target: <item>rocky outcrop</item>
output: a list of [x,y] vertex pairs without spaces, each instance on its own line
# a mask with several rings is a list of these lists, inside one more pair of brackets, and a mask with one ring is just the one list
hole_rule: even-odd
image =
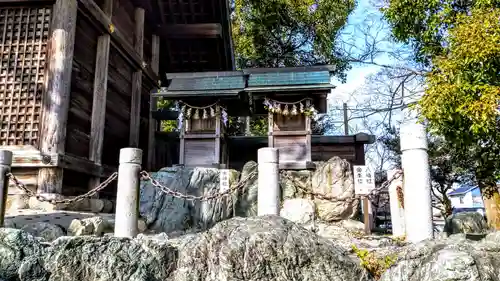
[[[208,228],[216,223],[232,216],[234,211],[234,202],[236,198],[229,196],[212,200],[205,201],[195,200],[188,200],[172,196],[161,189],[155,186],[149,181],[141,181],[140,194],[140,215],[145,219],[149,229],[164,232],[168,232],[185,229],[193,227]],[[179,167],[164,168],[155,173],[151,173],[151,177],[163,186],[171,190],[182,194],[196,196],[211,194],[219,192],[219,170],[212,168],[191,168],[177,166]],[[238,173],[232,169],[230,176],[230,184],[235,182],[238,177]]]
[[398,251],[396,263],[382,275],[380,281],[397,281],[401,280],[410,281],[442,281],[446,280],[461,281],[500,281],[500,244],[496,237],[492,236],[478,242],[466,239],[466,234],[457,234],[444,239],[431,240],[425,241],[415,245],[409,245],[403,248]]
[[488,232],[488,228],[487,223],[484,217],[480,214],[476,212],[462,212],[464,213],[459,213],[451,215],[447,218],[445,223],[444,230],[448,235],[462,233],[484,233]]
[[[11,281],[15,281],[20,280],[19,269],[24,265],[29,264],[32,260],[43,256],[45,252],[45,249],[39,241],[25,231],[16,229],[6,228],[0,228],[0,280]],[[23,279],[26,280],[37,280],[35,279]]]
[[344,251],[330,242],[287,220],[274,216],[267,217],[235,218],[219,223],[208,231],[168,239],[168,235],[145,236],[135,239],[84,236],[76,237],[62,237],[45,247],[30,235],[23,231],[12,229],[0,229],[0,254],[3,260],[0,264],[0,277],[5,280],[28,281],[112,281],[119,280],[142,281],[189,281],[193,280],[216,281],[223,280],[316,281],[371,281],[366,271],[346,255]]

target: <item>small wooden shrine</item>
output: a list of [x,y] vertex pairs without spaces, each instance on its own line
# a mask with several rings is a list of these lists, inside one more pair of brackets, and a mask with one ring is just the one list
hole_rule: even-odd
[[235,108],[232,113],[236,113],[240,103],[246,99],[239,94],[244,90],[245,82],[242,75],[236,75],[230,71],[227,76],[221,75],[209,77],[209,73],[200,73],[199,77],[193,74],[167,74],[168,87],[163,88],[157,93],[152,93],[153,97],[162,97],[175,101],[175,110],[179,112],[178,118],[179,146],[179,164],[187,166],[208,167],[223,167],[228,165],[227,143],[225,129],[228,124],[228,108]]
[[314,168],[311,157],[311,137],[312,133],[311,124],[312,118],[319,113],[326,113],[326,97],[334,87],[330,82],[333,68],[326,66],[267,69],[251,69],[244,72],[249,75],[246,91],[251,95],[254,114],[259,115],[266,114],[268,118],[268,146],[279,148],[280,154],[279,159],[280,169],[303,169]]

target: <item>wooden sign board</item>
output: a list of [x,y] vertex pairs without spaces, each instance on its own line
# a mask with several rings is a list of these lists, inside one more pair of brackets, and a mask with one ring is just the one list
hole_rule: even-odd
[[219,192],[221,192],[221,193],[226,191],[229,190],[230,186],[229,179],[230,176],[229,169],[219,169],[219,177],[220,175],[219,184]]
[[374,174],[370,169],[370,168],[364,165],[355,165],[354,167],[353,165],[354,171],[354,176],[355,194],[360,196],[367,195],[374,189],[375,189],[375,179]]

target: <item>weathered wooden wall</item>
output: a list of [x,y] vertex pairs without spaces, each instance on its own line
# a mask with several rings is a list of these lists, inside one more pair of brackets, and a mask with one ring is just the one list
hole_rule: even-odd
[[[134,72],[144,78],[135,80],[141,97],[137,112],[141,115],[138,146],[144,150],[147,157],[148,141],[149,95],[157,79],[151,71],[152,49],[152,28],[135,22],[139,14],[144,18],[144,12],[133,6],[131,0],[67,0],[55,0],[24,4],[19,2],[14,7],[0,6],[0,127],[0,147],[14,151],[13,171],[21,180],[34,189],[43,182],[42,192],[61,192],[66,195],[80,194],[89,189],[89,180],[107,177],[118,165],[119,148],[130,147],[131,116],[135,114],[131,109]],[[50,56],[61,56],[71,59],[70,70],[55,74],[47,69]],[[103,135],[92,131],[100,119],[94,108],[95,98],[105,97],[105,107]],[[51,39],[58,44],[66,44],[62,51],[55,48],[50,49]],[[96,64],[98,60],[107,62],[107,70]],[[67,32],[67,37],[53,31],[62,28]],[[75,44],[68,44],[62,41],[75,39]],[[103,139],[103,145],[96,144],[96,139]],[[71,75],[71,83],[66,87],[65,83]],[[60,105],[54,103],[49,100],[60,100]],[[106,87],[101,87],[100,81],[105,81]],[[55,121],[67,125],[61,128]],[[96,146],[101,153],[95,154]],[[41,136],[43,126],[45,135]],[[76,24],[70,22],[76,18]],[[58,17],[51,17],[55,12]],[[71,16],[73,12],[78,16]]]
[[99,33],[94,27],[90,20],[78,15],[75,37],[79,39],[74,48],[74,52],[71,82],[70,105],[68,116],[67,126],[66,153],[84,158],[88,158],[89,154],[89,143],[91,120],[93,94],[93,90],[97,44],[97,40]]
[[[30,156],[37,154],[40,126],[41,128],[42,96],[46,75],[46,62],[51,16],[51,5],[44,4],[37,6],[0,7],[0,71],[0,148],[11,150],[16,153],[14,160],[17,166],[24,166],[24,168],[13,168],[12,172],[29,188],[36,190],[37,180],[37,168],[32,167],[39,159],[34,159]],[[9,194],[20,193],[17,188],[11,186]],[[20,157],[18,151],[23,151],[29,157]]]

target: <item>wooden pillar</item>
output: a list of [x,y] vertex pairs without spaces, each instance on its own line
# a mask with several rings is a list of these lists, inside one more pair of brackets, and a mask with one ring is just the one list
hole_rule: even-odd
[[[93,98],[91,122],[91,128],[89,144],[89,159],[100,166],[102,158],[103,144],[105,124],[107,92],[109,56],[110,46],[110,34],[104,34],[98,37],[97,46],[93,93]],[[105,0],[103,10],[108,16],[112,17],[112,10],[113,0]],[[100,177],[92,177],[89,182],[89,189],[93,189],[100,184]]]
[[[46,85],[43,98],[42,130],[40,134],[40,141],[39,146],[41,153],[52,154],[58,153],[63,155],[65,151],[66,129],[70,102],[71,80],[76,25],[77,9],[78,4],[76,0],[57,0],[53,6],[51,26],[50,43],[50,49],[48,53],[48,67]],[[38,174],[38,192],[43,193],[62,194],[63,170],[60,168],[40,168]]]
[[186,129],[188,125],[188,121],[184,115],[182,125],[180,129],[179,136],[179,163],[180,165],[184,165],[185,161],[185,137]]
[[[309,157],[308,161],[311,161],[312,149],[312,141],[311,137],[312,133],[312,128],[311,124],[312,120],[311,121],[311,116],[307,115],[305,117],[305,123],[306,143],[306,147]],[[306,100],[306,107],[309,107],[311,104],[311,100]]]
[[[132,80],[131,108],[130,113],[130,126],[129,145],[132,147],[139,147],[139,141],[141,109],[142,78],[142,71],[139,70],[133,73]],[[135,8],[135,21],[134,44],[134,48],[141,58],[142,60],[143,54],[144,25],[145,13],[144,9],[140,8]]]
[[[155,148],[156,150],[155,134],[157,125],[157,121],[152,117],[152,111],[157,110],[157,100],[151,98],[150,101],[149,124],[148,147],[148,162],[147,166],[148,170],[152,170],[156,166],[156,161]],[[156,35],[153,35],[152,40],[152,51],[151,66],[154,73],[158,75],[159,73],[159,63],[160,57],[159,59],[160,49],[160,37]]]
[[274,113],[270,112],[268,112],[268,147],[274,147],[274,138],[273,134],[274,126]]
[[216,118],[215,129],[215,149],[214,154],[215,156],[214,163],[218,168],[220,163],[221,165],[221,118],[222,110],[219,104],[217,104],[216,107],[216,115],[215,120]]

